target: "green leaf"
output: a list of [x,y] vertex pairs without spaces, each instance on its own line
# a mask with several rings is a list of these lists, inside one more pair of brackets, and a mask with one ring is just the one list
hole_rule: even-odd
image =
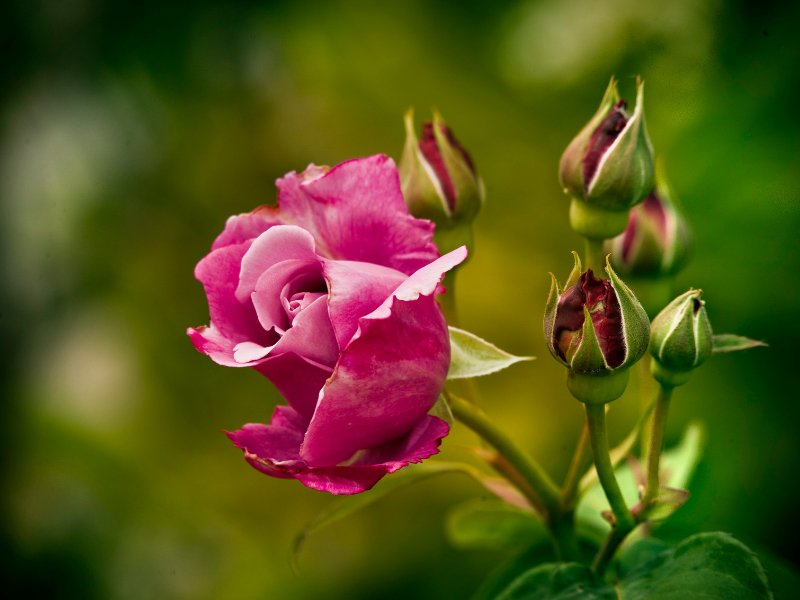
[[[687,487],[701,456],[704,444],[704,427],[698,423],[691,423],[687,428],[680,443],[673,448],[664,452],[661,459],[661,471],[668,476],[662,482],[663,486],[679,490]],[[610,530],[610,526],[601,513],[611,509],[599,482],[595,482],[581,498],[576,509],[576,519],[578,535],[600,545]],[[623,463],[614,470],[623,495],[629,507],[633,507],[639,500],[638,483],[629,464]],[[656,515],[660,521],[669,516],[661,509]]]
[[[619,579],[615,584],[621,598],[628,600],[672,600],[678,598],[697,598],[727,600],[748,600],[773,599],[764,570],[755,554],[743,544],[728,534],[720,532],[696,534],[686,539],[673,549],[661,549],[650,540],[640,540],[624,551],[617,569]],[[627,554],[634,555],[628,560]]]
[[462,549],[487,549],[498,550],[519,549],[536,545],[549,544],[549,535],[545,523],[531,512],[513,507],[498,499],[485,500],[477,498],[458,505],[450,510],[446,518],[445,528],[448,538],[454,547]]
[[574,563],[549,563],[531,569],[515,580],[504,592],[497,596],[495,600],[618,600],[618,596],[613,587],[596,577],[588,567]]
[[492,571],[470,598],[470,600],[493,600],[515,580],[522,574],[531,569],[533,565],[538,565],[555,560],[552,546],[547,546],[535,546],[504,560]]
[[749,349],[755,347],[762,346],[766,347],[769,344],[734,334],[718,334],[713,336],[713,353],[724,353]]
[[533,357],[519,357],[509,354],[490,343],[468,332],[449,326],[451,349],[451,360],[447,379],[456,379],[473,377],[485,375],[504,369],[517,362],[529,360],[533,360]]
[[437,475],[452,473],[464,473],[479,481],[485,477],[474,467],[461,463],[427,462],[422,464],[410,465],[380,481],[374,488],[366,492],[336,499],[312,520],[294,538],[292,546],[292,565],[297,571],[297,562],[302,545],[311,534],[348,516],[353,513],[371,504],[389,493],[409,485]]
[[700,598],[708,600],[769,600],[773,598],[765,573],[755,554],[740,542],[724,532],[697,534],[686,539],[675,548],[669,548],[663,542],[647,538],[638,541],[625,550],[606,581],[600,579],[584,566],[573,563],[551,563],[534,567],[519,577],[497,596],[496,600],[676,600]]

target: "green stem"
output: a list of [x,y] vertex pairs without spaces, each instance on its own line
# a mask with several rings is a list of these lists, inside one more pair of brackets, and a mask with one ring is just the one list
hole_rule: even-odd
[[[574,528],[563,517],[560,491],[548,474],[534,459],[493,423],[483,411],[470,403],[449,393],[450,405],[454,418],[470,428],[495,449],[519,474],[533,491],[534,497],[530,498],[534,505],[538,502],[546,511],[546,518],[552,534],[557,553],[562,559],[574,559],[577,555],[577,544],[574,537]],[[521,491],[526,494],[526,486],[522,486]]]
[[605,268],[604,240],[586,237],[585,240],[585,269],[591,269],[596,277],[603,278],[607,278],[604,268]]
[[594,559],[591,568],[600,576],[602,576],[614,553],[628,533],[613,527]]
[[457,267],[445,273],[442,285],[446,288],[446,292],[437,296],[439,302],[445,317],[448,324],[455,327],[459,327],[459,321],[456,306],[455,295]]
[[[455,327],[460,327],[460,322],[457,309],[456,300],[456,282],[458,267],[457,267],[446,273],[442,285],[448,290],[444,293],[436,297],[440,304],[448,325]],[[480,392],[474,378],[466,378],[457,380],[451,382],[457,389],[457,391],[469,401],[477,405],[481,404]]]
[[659,477],[659,464],[671,397],[674,388],[660,384],[656,405],[653,416],[650,443],[647,459],[648,468],[647,475],[647,485],[644,497],[642,501],[642,507],[645,511],[650,504],[657,496],[660,484]]
[[608,561],[618,546],[635,526],[635,520],[627,506],[615,476],[610,454],[605,417],[605,404],[585,404],[591,445],[598,477],[608,500],[616,521],[611,534],[607,542],[601,550],[601,554],[609,554]]
[[584,425],[569,468],[562,490],[562,505],[565,510],[571,510],[574,502],[576,498],[582,475],[587,471],[591,464],[591,455],[589,443],[589,429],[588,420],[584,418]]
[[483,411],[470,403],[450,393],[450,404],[453,416],[478,434],[502,455],[514,467],[537,494],[549,515],[560,514],[560,491],[547,473],[539,464],[493,423]]
[[649,360],[640,360],[637,366],[638,368],[641,401],[642,407],[642,415],[644,419],[641,426],[640,441],[641,445],[639,455],[644,462],[647,458],[647,451],[650,441],[652,420],[649,415],[653,410],[654,396],[653,388],[655,382],[650,373]]

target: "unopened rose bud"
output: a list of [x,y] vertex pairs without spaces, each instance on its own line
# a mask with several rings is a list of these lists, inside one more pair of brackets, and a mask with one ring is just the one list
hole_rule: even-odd
[[675,274],[685,266],[690,254],[691,232],[686,219],[672,198],[672,194],[659,162],[656,171],[656,187],[645,199],[642,203],[631,209],[626,230],[606,245],[611,254],[611,264],[622,274],[645,278],[667,277]]
[[443,255],[463,245],[472,246],[472,222],[479,211],[485,199],[485,189],[482,181],[476,173],[470,156],[456,140],[451,131],[438,113],[434,111],[433,121],[424,123],[421,138],[417,138],[414,128],[413,110],[408,110],[405,115],[406,143],[399,167],[402,192],[410,211],[415,217],[429,219],[436,224],[434,239]]
[[549,350],[556,360],[568,367],[568,387],[575,397],[584,403],[607,403],[619,397],[626,387],[629,373],[627,369],[645,354],[649,340],[649,321],[643,309],[631,291],[608,265],[606,269],[609,280],[596,278],[590,269],[581,274],[581,262],[574,252],[575,266],[564,288],[560,287],[554,276],[544,318],[544,331]]
[[627,211],[646,197],[653,186],[654,163],[653,150],[646,128],[643,106],[643,82],[638,78],[636,104],[632,114],[628,112],[626,102],[619,97],[616,80],[612,77],[597,113],[565,150],[560,162],[559,179],[564,191],[571,196],[570,222],[576,232],[593,239],[608,239],[622,233],[627,223]]
[[714,347],[713,333],[705,308],[705,302],[701,300],[702,290],[690,290],[672,301],[653,321],[650,349],[653,359],[651,370],[655,379],[664,385],[673,387],[685,383],[688,379],[691,371],[700,365],[712,354]]

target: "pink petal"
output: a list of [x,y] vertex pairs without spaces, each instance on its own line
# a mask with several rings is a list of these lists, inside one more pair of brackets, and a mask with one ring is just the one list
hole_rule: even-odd
[[323,296],[316,300],[295,318],[291,328],[289,328],[274,347],[272,353],[276,355],[287,352],[293,352],[306,359],[328,366],[333,369],[339,356],[339,348],[328,313],[327,298]]
[[210,327],[204,326],[196,328],[188,328],[187,333],[196,349],[200,352],[208,355],[217,363],[224,366],[247,366],[236,362],[233,356],[234,348],[235,344],[220,334],[213,324]]
[[442,438],[448,434],[449,428],[446,422],[433,416],[426,415],[411,432],[380,447],[359,453],[359,459],[354,465],[314,468],[300,472],[296,476],[303,484],[310,488],[335,494],[355,494],[369,490],[385,475],[394,472],[411,463],[417,463],[439,452],[439,447]]
[[[380,447],[359,453],[359,460],[350,465],[316,468],[309,468],[298,454],[302,437],[302,417],[289,407],[278,406],[273,414],[271,425],[255,424],[245,424],[240,431],[226,433],[235,446],[244,450],[245,458],[254,468],[270,476],[282,478],[296,478],[308,487],[334,494],[354,494],[368,490],[386,474],[394,472],[410,463],[416,463],[437,453],[441,440],[449,431],[448,425],[438,418],[427,415],[407,434]],[[384,461],[372,464],[371,460]]]
[[428,221],[417,219],[410,215],[404,202],[394,161],[383,154],[341,163],[324,175],[312,179],[292,172],[278,180],[280,213],[286,221],[299,225],[312,233],[320,253],[333,259],[367,262],[389,267],[409,275],[438,257],[438,251],[432,240],[434,225]]
[[282,301],[283,292],[287,285],[296,280],[312,279],[316,277],[320,280],[320,284],[324,287],[321,264],[315,256],[312,260],[300,259],[285,260],[274,265],[264,271],[258,279],[251,297],[260,324],[266,330],[276,327],[283,331],[289,328],[290,321]]
[[402,282],[408,278],[405,274],[390,268],[363,262],[323,260],[323,273],[328,282],[329,294],[328,302],[330,317],[340,347],[345,348],[358,328],[358,319],[372,312],[383,303]]
[[233,357],[235,362],[242,364],[260,360],[268,355],[275,345],[264,347],[252,342],[241,342],[233,347]]
[[287,352],[274,356],[269,356],[261,362],[255,364],[254,368],[268,378],[290,405],[308,422],[313,415],[321,389],[332,373],[332,369],[311,362],[292,352]]
[[301,454],[310,467],[334,466],[349,459],[359,450],[380,445],[407,432],[415,426],[434,404],[443,387],[449,365],[450,349],[447,324],[433,295],[445,272],[466,258],[466,250],[463,246],[414,273],[373,313],[360,319],[358,332],[341,355],[333,375],[324,388],[304,441]]
[[246,241],[256,238],[272,226],[286,224],[276,207],[262,206],[249,213],[232,216],[227,219],[224,231],[216,238],[212,245],[212,251],[230,245],[240,244]]
[[271,267],[281,262],[292,259],[306,261],[313,261],[316,257],[314,239],[311,234],[300,227],[286,225],[273,227],[256,238],[242,259],[238,285],[235,294],[236,298],[241,302],[248,302],[251,294],[255,291],[257,282],[263,273]]
[[299,449],[304,434],[295,428],[282,423],[278,426],[273,415],[273,424],[268,426],[261,424],[245,424],[242,429],[234,432],[225,432],[234,443],[235,447],[243,449],[246,460],[256,469],[266,474],[277,477],[288,478],[293,477],[297,471],[305,468],[305,464],[299,456]]
[[203,284],[208,299],[211,323],[220,336],[235,344],[244,341],[250,341],[265,345],[276,342],[277,338],[263,329],[259,324],[255,310],[249,300],[243,303],[236,298],[235,291],[239,283],[239,274],[241,261],[250,247],[250,241],[242,244],[229,246],[213,251],[199,262],[195,269],[195,277]]

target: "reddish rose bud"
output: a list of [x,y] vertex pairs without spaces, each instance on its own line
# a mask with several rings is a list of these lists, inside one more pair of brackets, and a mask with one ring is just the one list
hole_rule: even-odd
[[611,254],[611,263],[619,272],[639,277],[661,277],[673,275],[684,267],[690,255],[691,233],[688,223],[676,203],[663,173],[660,161],[656,171],[656,187],[643,202],[630,211],[628,225],[623,233],[607,244],[607,249]]
[[590,121],[569,145],[562,156],[559,169],[559,180],[565,192],[571,196],[570,221],[575,231],[589,238],[606,239],[616,236],[624,230],[629,209],[644,199],[652,188],[654,166],[653,149],[646,128],[643,107],[643,82],[637,79],[637,100],[632,114],[627,111],[627,103],[619,97],[616,81],[612,78],[598,110]]
[[455,138],[452,132],[438,113],[434,112],[434,120],[423,124],[421,138],[417,138],[414,128],[413,111],[409,110],[405,116],[407,138],[399,169],[402,191],[410,212],[416,217],[432,220],[436,225],[434,239],[442,255],[462,245],[472,246],[472,222],[478,213],[485,199],[485,192],[482,180],[476,173],[471,157]]
[[612,369],[620,366],[625,357],[624,333],[619,302],[610,280],[595,278],[591,268],[582,274],[575,285],[566,291],[559,301],[554,329],[554,342],[557,352],[567,363],[571,363],[582,341],[582,332],[585,319],[584,307],[588,310],[606,365]]
[[617,276],[611,267],[607,266],[608,280],[596,278],[591,270],[581,273],[581,262],[574,252],[575,266],[563,289],[553,277],[544,319],[545,338],[552,356],[569,368],[568,386],[575,397],[585,403],[603,403],[612,401],[621,395],[627,383],[627,368],[641,358],[646,351],[649,340],[649,321],[642,307],[631,291]]

